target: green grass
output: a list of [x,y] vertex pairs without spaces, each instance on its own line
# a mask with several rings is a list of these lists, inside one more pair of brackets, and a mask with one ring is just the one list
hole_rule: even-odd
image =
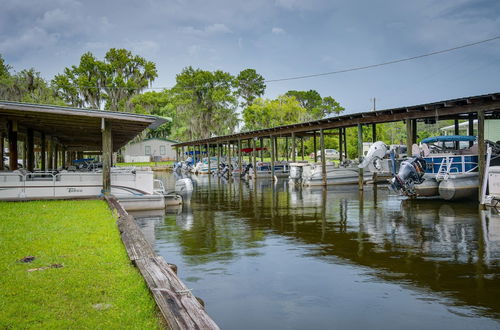
[[116,166],[126,167],[130,166],[143,167],[150,166],[148,167],[161,166],[166,166],[171,165],[175,162],[173,161],[163,161],[161,162],[146,162],[126,163],[116,163]]
[[[155,303],[137,269],[131,265],[121,241],[114,217],[104,201],[93,200],[89,201],[46,201],[24,202],[0,202],[0,329],[21,328],[51,328],[150,329],[159,328],[160,324]],[[30,272],[26,270],[62,263],[63,268],[52,268]],[[22,263],[17,260],[26,256],[36,256],[32,263]],[[93,306],[97,304],[108,304],[108,309],[98,310]]]

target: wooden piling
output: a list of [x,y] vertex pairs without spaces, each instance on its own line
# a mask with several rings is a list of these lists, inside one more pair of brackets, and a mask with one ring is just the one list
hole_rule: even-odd
[[275,176],[274,166],[275,162],[275,138],[272,136],[270,136],[271,146],[271,170],[272,180],[274,180]]
[[304,138],[302,135],[301,140],[301,160],[304,161],[305,153],[304,142]]
[[208,142],[206,147],[207,149],[207,160],[208,170],[209,178],[212,173],[211,168],[211,160],[210,145]]
[[317,146],[316,135],[316,131],[314,131],[313,134],[313,145],[314,151],[313,149],[314,153],[314,162],[317,163]]
[[231,145],[231,141],[228,141],[228,163],[229,169],[228,174],[228,178],[232,177],[233,173],[232,172],[232,154]]
[[112,132],[111,123],[103,118],[101,127],[102,129],[102,162],[103,194],[106,196],[111,194],[111,161],[113,149],[112,144]]
[[322,172],[322,181],[323,185],[327,186],[327,180],[326,165],[326,161],[324,143],[324,132],[322,128],[320,131],[320,148]]
[[[18,168],[18,149],[17,122],[15,121],[8,121],[8,131],[9,153],[9,167],[11,171],[17,170]],[[3,163],[3,158],[2,161]]]
[[[360,164],[363,160],[363,136],[362,125],[358,123],[357,127],[358,133],[358,158]],[[363,174],[364,170],[363,168],[358,168],[359,173],[358,174],[358,186],[359,190],[363,190],[364,186],[363,184],[364,172]]]
[[412,155],[412,124],[411,119],[406,119],[406,137],[407,153],[408,157],[411,157]]
[[412,131],[411,140],[412,144],[415,144],[417,141],[417,121],[416,119],[412,119]]
[[[242,146],[241,139],[238,139],[238,164],[239,174],[241,178],[243,168],[242,163],[242,151],[241,153]],[[255,169],[254,170],[255,172]]]
[[339,161],[342,162],[344,157],[343,142],[343,129],[341,128],[338,129],[339,147]]
[[[33,172],[35,165],[34,143],[34,133],[33,129],[29,128],[27,130],[27,136],[26,140],[27,144],[27,170],[31,172]],[[3,163],[3,158],[2,161]]]
[[348,155],[347,140],[346,129],[344,126],[343,131],[343,139],[344,147],[345,159],[348,159],[349,158]]
[[54,152],[53,150],[54,160],[54,170],[57,170],[58,168],[58,163],[59,159],[58,155],[59,149],[59,145],[54,139],[53,144]]
[[289,153],[288,142],[288,138],[286,135],[285,140],[285,150],[286,162],[290,161],[289,160]]
[[296,137],[294,132],[293,131],[291,136],[292,140],[292,162],[295,162],[296,160]]
[[[468,135],[470,136],[474,136],[474,123],[473,114],[469,114],[468,125]],[[472,141],[469,142],[469,147],[472,147],[474,142]]]
[[478,147],[478,161],[479,183],[479,189],[478,191],[479,201],[481,204],[482,198],[482,190],[483,180],[488,178],[484,178],[485,168],[485,161],[486,149],[484,132],[485,118],[485,114],[482,110],[477,112],[477,116],[478,126],[477,130],[478,135],[477,139]]
[[4,133],[2,130],[0,133],[0,171],[1,171],[5,170],[4,161],[4,148],[5,150],[4,141]]
[[261,162],[265,161],[263,159],[263,155],[264,145],[263,138],[258,139],[260,140],[260,160]]
[[252,165],[254,169],[254,174],[253,178],[254,180],[257,179],[257,173],[256,160],[257,156],[256,147],[256,143],[255,139],[252,139],[252,149],[253,147],[252,154]]
[[376,128],[376,124],[372,124],[372,141],[373,143],[377,141],[377,135]]
[[47,156],[46,149],[46,137],[45,132],[42,132],[41,135],[40,139],[41,156],[40,154],[41,164],[41,171],[43,171],[43,172],[47,170],[47,164],[46,160]]

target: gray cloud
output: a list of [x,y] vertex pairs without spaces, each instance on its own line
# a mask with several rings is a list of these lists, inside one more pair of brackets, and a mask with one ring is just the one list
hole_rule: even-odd
[[[376,63],[433,51],[492,36],[500,31],[500,1],[444,0],[401,1],[397,0],[352,2],[336,0],[250,0],[147,0],[139,2],[133,0],[87,1],[67,0],[3,0],[0,15],[0,54],[18,70],[33,66],[49,79],[66,67],[77,63],[84,52],[89,51],[100,57],[111,47],[127,48],[157,63],[159,74],[154,86],[172,86],[176,75],[187,65],[211,70],[220,69],[237,74],[239,70],[252,67],[269,79],[332,71],[351,67]],[[426,59],[373,70],[313,79],[268,84],[267,97],[274,97],[291,89],[317,89],[321,94],[335,96],[351,111],[365,110],[370,107],[370,98],[375,97],[380,100],[380,107],[396,106],[495,91],[500,68],[496,61],[500,55],[500,41],[488,44]]]

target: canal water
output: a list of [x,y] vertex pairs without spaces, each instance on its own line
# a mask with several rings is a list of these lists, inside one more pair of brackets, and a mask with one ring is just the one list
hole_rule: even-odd
[[[432,200],[407,200],[390,192],[386,186],[368,187],[361,194],[356,187],[316,188],[295,189],[284,180],[273,184],[268,180],[226,182],[215,178],[193,176],[195,190],[189,205],[168,210],[166,215],[143,215],[137,217],[137,221],[157,252],[169,262],[177,265],[180,277],[193,293],[205,301],[207,311],[222,329],[452,329],[500,329],[500,216],[488,211],[479,211],[476,203],[454,203]],[[176,178],[171,174],[158,175],[172,189]]]

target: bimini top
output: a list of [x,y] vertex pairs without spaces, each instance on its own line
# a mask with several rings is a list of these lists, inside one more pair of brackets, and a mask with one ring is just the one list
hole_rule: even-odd
[[426,143],[445,142],[468,141],[474,141],[476,140],[476,136],[456,135],[448,135],[444,136],[439,136],[429,137],[422,140],[421,143]]

